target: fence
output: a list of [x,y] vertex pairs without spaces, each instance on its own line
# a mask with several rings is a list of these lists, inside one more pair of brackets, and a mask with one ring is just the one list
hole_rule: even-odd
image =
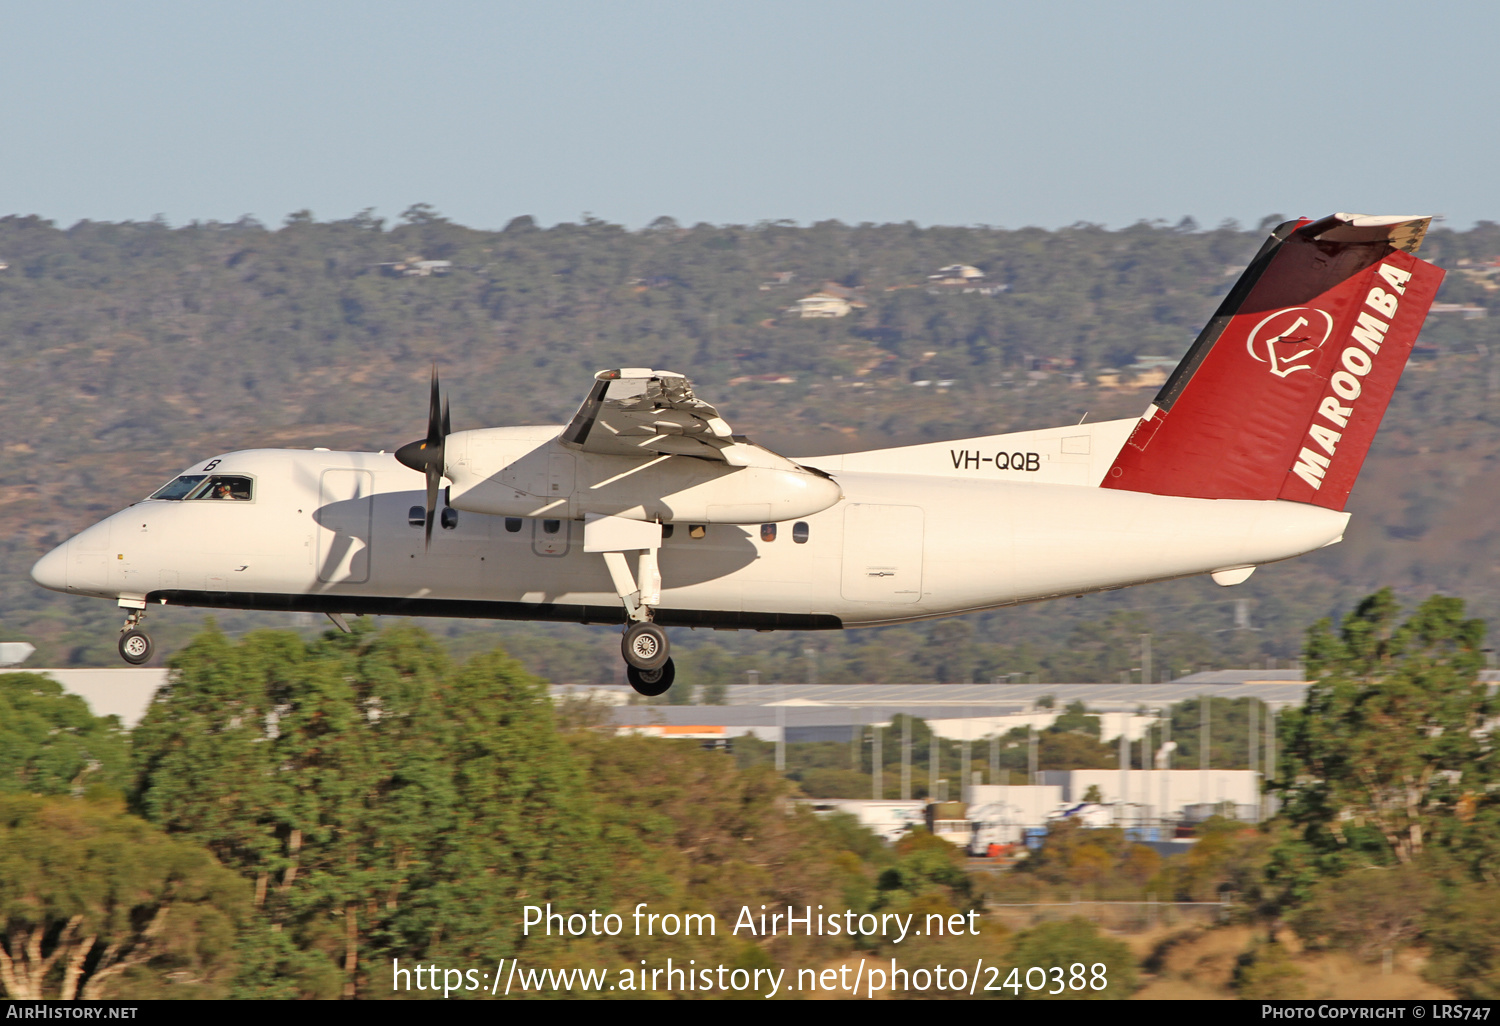
[[1126,933],[1142,932],[1159,927],[1195,924],[1207,926],[1225,921],[1229,917],[1231,902],[1099,901],[1079,900],[1068,902],[1007,903],[987,903],[986,908],[987,917],[999,921],[1011,929],[1023,929],[1043,922],[1084,917],[1103,928]]

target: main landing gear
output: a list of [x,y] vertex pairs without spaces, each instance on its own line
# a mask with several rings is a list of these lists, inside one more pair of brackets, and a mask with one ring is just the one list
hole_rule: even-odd
[[149,635],[140,630],[139,626],[145,615],[143,610],[135,609],[130,611],[121,630],[118,647],[121,657],[127,662],[133,665],[141,665],[148,661],[153,651],[153,645]]
[[652,622],[629,623],[622,639],[622,654],[627,664],[627,680],[636,691],[644,696],[653,697],[663,694],[670,688],[675,678],[675,666],[669,655],[669,643],[664,631]]
[[[662,533],[660,524],[615,517],[589,517],[585,526],[585,551],[601,553],[626,612],[626,626],[620,647],[627,666],[627,680],[638,693],[650,697],[661,695],[670,688],[675,678],[675,670],[666,633],[653,622],[655,606],[660,603],[661,581],[657,559]],[[632,574],[626,552],[638,552],[636,574]]]

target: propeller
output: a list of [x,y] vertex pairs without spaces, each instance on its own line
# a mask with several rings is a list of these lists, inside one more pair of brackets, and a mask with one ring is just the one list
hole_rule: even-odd
[[449,405],[446,399],[441,399],[437,367],[433,364],[427,433],[425,438],[402,445],[395,453],[395,458],[405,467],[424,473],[426,484],[426,507],[425,528],[426,546],[430,548],[439,485],[445,469],[445,438],[451,433]]

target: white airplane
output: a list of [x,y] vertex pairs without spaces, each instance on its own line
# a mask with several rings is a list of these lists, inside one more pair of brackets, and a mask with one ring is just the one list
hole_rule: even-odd
[[1339,542],[1347,525],[1346,499],[1444,273],[1415,256],[1430,218],[1340,215],[1285,223],[1275,230],[1141,418],[791,460],[737,435],[681,374],[637,368],[601,371],[570,425],[451,431],[434,370],[427,436],[389,453],[259,449],[231,452],[195,464],[154,493],[61,544],[34,565],[33,580],[52,590],[113,600],[127,612],[119,647],[126,662],[143,663],[152,651],[140,623],[151,604],[327,613],[342,628],[342,614],[397,614],[624,624],[622,651],[631,685],[647,696],[665,692],[675,673],[663,627],[817,630],[895,624],[1206,573],[1222,586],[1242,582],[1259,566]]

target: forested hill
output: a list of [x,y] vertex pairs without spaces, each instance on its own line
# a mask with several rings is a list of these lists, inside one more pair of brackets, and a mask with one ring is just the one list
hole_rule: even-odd
[[[684,371],[740,432],[797,455],[1137,414],[1153,394],[1151,357],[1179,357],[1264,236],[1264,231],[1143,223],[1116,232],[1085,224],[1054,231],[841,224],[682,227],[666,217],[637,232],[591,218],[543,229],[521,216],[501,231],[473,231],[418,205],[392,227],[367,215],[326,223],[300,212],[274,230],[248,219],[233,224],[81,223],[65,229],[34,217],[0,217],[0,346],[5,366],[0,481],[0,619],[7,637],[26,636],[54,660],[111,660],[114,611],[40,592],[25,576],[35,557],[68,534],[146,493],[188,463],[218,451],[264,445],[392,448],[423,433],[428,369],[435,360],[453,397],[455,427],[562,421],[574,411],[595,369],[626,364]],[[1299,624],[1383,583],[1414,596],[1437,587],[1469,597],[1482,616],[1500,612],[1500,442],[1495,434],[1500,388],[1500,316],[1483,316],[1500,295],[1500,226],[1484,223],[1468,232],[1433,231],[1422,253],[1451,271],[1438,302],[1470,308],[1433,314],[1353,502],[1357,516],[1347,542],[1321,555],[1263,571],[1235,595],[1255,601],[1260,655],[1292,656],[1298,641],[1278,623]],[[1195,604],[1219,603],[1191,625],[1203,631],[1229,626],[1221,592],[1196,581],[1100,599],[975,621],[980,634],[1004,641],[1006,630],[1055,631],[1059,622],[1137,604],[1191,619]],[[819,292],[846,317],[803,318],[796,303]]]

